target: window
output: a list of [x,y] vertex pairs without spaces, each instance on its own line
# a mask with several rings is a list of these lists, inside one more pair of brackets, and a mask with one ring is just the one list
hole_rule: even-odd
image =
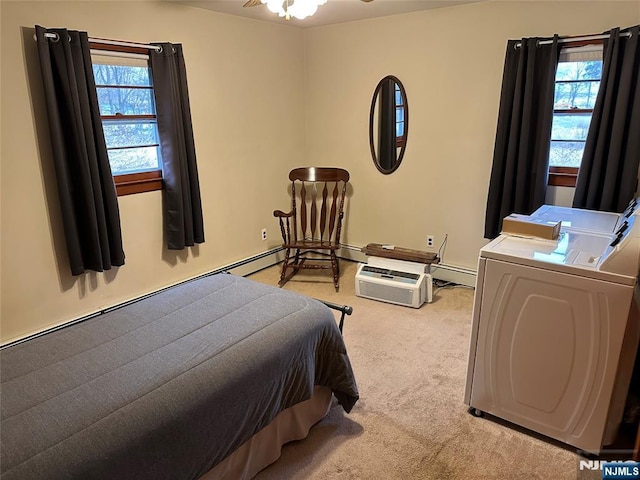
[[161,189],[162,183],[161,157],[159,143],[153,88],[147,52],[143,49],[92,44],[92,62],[100,111],[109,159],[118,196]]
[[405,136],[404,137],[405,120],[405,116],[404,99],[399,85],[396,81],[394,84],[395,90],[395,99],[396,121],[396,146],[401,148],[404,144]]
[[549,185],[566,186],[575,186],[583,154],[588,131],[599,87],[602,70],[602,42],[601,44],[566,48],[562,50],[556,74],[554,106],[549,162]]

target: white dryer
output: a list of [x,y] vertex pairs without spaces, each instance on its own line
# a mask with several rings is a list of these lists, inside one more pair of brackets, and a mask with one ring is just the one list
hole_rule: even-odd
[[480,250],[467,375],[464,400],[476,414],[486,412],[591,453],[598,453],[614,439],[622,417],[640,333],[639,295],[637,281],[640,256],[640,224],[633,215],[626,218],[627,228],[616,234],[619,214],[607,214],[616,219],[607,234],[563,228],[557,241],[532,239],[501,235]]

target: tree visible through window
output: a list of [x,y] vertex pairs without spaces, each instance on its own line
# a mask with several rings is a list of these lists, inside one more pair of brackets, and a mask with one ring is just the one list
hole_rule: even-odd
[[111,168],[119,195],[162,188],[161,161],[152,79],[147,56],[143,54],[121,53],[115,55],[97,51],[91,53],[99,105]]
[[549,160],[550,170],[550,185],[574,186],[581,163],[593,110],[598,92],[602,70],[602,52],[601,48],[591,46],[586,50],[574,49],[561,55],[556,74],[554,108]]

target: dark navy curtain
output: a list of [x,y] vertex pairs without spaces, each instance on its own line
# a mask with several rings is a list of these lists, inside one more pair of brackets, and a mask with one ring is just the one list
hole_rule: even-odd
[[555,85],[555,76],[559,55],[558,39],[557,35],[550,39],[529,38],[508,41],[503,76],[494,154],[487,201],[484,237],[490,239],[495,238],[501,231],[503,218],[512,213],[529,214],[544,203],[548,176],[548,165]]
[[164,192],[164,222],[167,245],[169,249],[178,250],[204,242],[204,230],[199,183],[186,74],[182,45],[167,43],[156,43],[162,50],[150,52],[150,61],[153,79],[157,118],[163,166]]
[[[585,146],[585,150],[579,171],[573,203],[574,207],[605,211],[622,212],[635,194],[640,160],[640,47],[639,43],[640,25],[621,31],[617,28],[611,30],[609,39],[605,40],[604,49],[602,77]],[[624,32],[631,36],[620,35]]]
[[[93,74],[87,33],[63,29],[46,29],[36,25],[37,45],[42,76],[58,190],[70,267],[72,275],[79,275],[87,270],[102,271],[124,264],[125,257],[122,244],[118,203],[103,132]],[[46,38],[45,33],[55,34],[55,38]]]

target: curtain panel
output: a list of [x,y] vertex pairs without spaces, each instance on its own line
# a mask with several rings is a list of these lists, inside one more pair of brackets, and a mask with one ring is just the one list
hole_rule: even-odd
[[[91,60],[87,33],[63,29],[47,29],[36,25],[36,37],[51,139],[53,158],[67,249],[72,275],[79,275],[88,270],[100,272],[124,264],[125,256],[123,250],[118,203],[103,132]],[[45,32],[57,35],[52,39],[46,38]]]
[[199,183],[186,74],[182,45],[167,43],[156,43],[162,50],[149,52],[154,88],[157,121],[162,153],[164,188],[164,221],[167,246],[172,250],[181,250],[188,246],[204,242],[204,230]]
[[504,67],[493,161],[487,200],[484,237],[494,239],[501,231],[503,218],[512,213],[529,214],[544,203],[548,176],[549,147],[551,136],[555,82],[555,74],[559,57],[558,36],[554,35],[550,43],[541,44],[539,38],[533,38],[508,41]]
[[[640,47],[639,42],[640,26],[634,26],[621,32],[619,28],[612,29],[609,33],[610,37],[605,40],[604,48],[602,77],[586,141],[584,153],[579,172],[574,196],[573,207],[605,211],[622,212],[635,195],[640,161]],[[619,35],[623,32],[629,32],[630,36]]]

